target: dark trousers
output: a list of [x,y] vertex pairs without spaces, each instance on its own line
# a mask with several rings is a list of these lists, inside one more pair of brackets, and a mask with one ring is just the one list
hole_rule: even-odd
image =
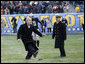
[[45,29],[42,28],[42,33],[45,33]]
[[27,52],[26,60],[27,59],[31,59],[32,55],[30,52]]
[[50,32],[51,34],[51,28],[47,28],[48,30],[48,34]]
[[63,44],[60,44],[59,51],[60,49],[60,55],[62,56],[66,56],[64,46],[64,41],[60,42]]
[[26,59],[30,59],[32,56],[38,49],[34,44],[29,44],[28,47],[28,52],[26,58]]
[[39,40],[37,40],[37,47],[39,47]]
[[17,33],[17,27],[13,27],[13,33]]
[[39,47],[39,40],[36,41],[34,40],[35,45],[38,47]]

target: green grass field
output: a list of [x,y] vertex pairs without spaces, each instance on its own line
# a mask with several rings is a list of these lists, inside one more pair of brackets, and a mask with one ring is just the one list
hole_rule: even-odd
[[[31,60],[25,60],[25,57],[27,53],[24,48],[22,41],[19,43],[17,42],[16,37],[17,36],[1,36],[1,63],[84,63],[84,34],[82,35],[67,35],[67,40],[65,42],[65,48],[66,54],[67,56],[63,58],[57,57],[61,54],[60,53],[59,49],[55,49],[54,46],[54,44],[55,40],[51,38],[51,35],[43,37],[41,38],[40,36],[40,45],[39,49],[40,49],[38,54],[36,58],[35,58],[32,56]],[[41,60],[38,59],[43,59]]]

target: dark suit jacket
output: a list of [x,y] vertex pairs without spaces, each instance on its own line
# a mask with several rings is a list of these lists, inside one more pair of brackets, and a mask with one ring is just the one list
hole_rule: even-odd
[[55,48],[61,48],[59,47],[64,46],[64,40],[66,40],[66,27],[65,23],[62,23],[61,20],[57,25],[56,21],[54,24],[53,31],[52,39],[53,38],[55,37]]
[[62,23],[61,21],[57,24],[56,22],[54,23],[53,32],[52,38],[54,38],[54,37],[58,40],[66,40],[66,27],[65,23]]
[[28,49],[27,46],[27,45],[32,44],[33,44],[32,32],[34,32],[40,36],[42,37],[42,34],[32,25],[31,24],[29,29],[26,22],[25,24],[22,24],[19,29],[17,35],[17,39],[20,39],[21,37],[21,41],[22,40],[26,50]]

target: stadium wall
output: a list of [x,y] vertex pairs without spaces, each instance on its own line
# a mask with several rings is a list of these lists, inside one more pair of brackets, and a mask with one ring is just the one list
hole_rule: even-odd
[[[83,18],[84,14],[85,13],[58,13],[54,14],[34,14],[34,17],[38,17],[40,21],[41,20],[44,18],[50,17],[49,18],[51,21],[51,26],[53,31],[53,25],[56,20],[55,21],[55,16],[58,15],[62,16],[61,20],[64,16],[68,21],[67,32],[83,32],[83,29],[81,25],[80,26],[80,21],[83,21],[81,19]],[[17,25],[18,23],[17,27],[17,31],[18,30],[21,24],[25,23],[24,19],[25,17],[29,17],[29,14],[15,14],[13,15],[1,15],[1,19],[3,19],[6,23],[6,25],[2,33],[13,33],[13,28],[11,20],[13,16],[14,17],[17,19]],[[41,28],[39,23],[38,22],[39,25],[38,26],[41,32]],[[47,32],[47,26],[46,28],[46,34]]]

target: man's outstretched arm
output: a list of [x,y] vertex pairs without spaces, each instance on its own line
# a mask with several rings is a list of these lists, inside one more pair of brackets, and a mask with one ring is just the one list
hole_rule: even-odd
[[34,27],[31,28],[33,28],[33,32],[34,32],[41,37],[46,35],[41,33]]

